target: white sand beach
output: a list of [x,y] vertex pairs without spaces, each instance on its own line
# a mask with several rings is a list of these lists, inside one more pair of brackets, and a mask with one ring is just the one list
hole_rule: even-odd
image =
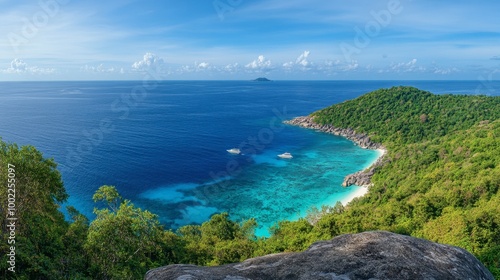
[[[360,197],[361,197],[367,194],[369,190],[369,186],[360,186],[356,191],[352,193],[348,196],[341,200],[340,202],[345,206],[355,198]],[[365,170],[369,169],[381,159],[387,152],[387,150],[383,148],[376,149],[376,150],[379,154],[379,155],[371,165],[367,168]]]
[[343,205],[345,206],[355,198],[364,196],[365,195],[368,193],[368,187],[357,187],[358,189],[345,198],[340,201],[342,204]]

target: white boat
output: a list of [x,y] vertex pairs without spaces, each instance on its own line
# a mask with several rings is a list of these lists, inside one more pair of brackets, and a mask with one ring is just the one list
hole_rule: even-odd
[[229,153],[237,155],[241,153],[241,150],[237,148],[231,148],[233,149],[228,149],[227,152],[229,152]]
[[278,155],[278,157],[286,159],[290,159],[294,157],[290,154],[291,153],[286,152],[285,153]]

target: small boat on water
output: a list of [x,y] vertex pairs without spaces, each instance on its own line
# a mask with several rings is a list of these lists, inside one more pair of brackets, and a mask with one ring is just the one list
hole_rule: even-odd
[[228,149],[227,152],[229,152],[229,153],[237,155],[241,153],[241,150],[237,148],[231,148],[233,149]]
[[294,157],[288,152],[285,152],[285,153],[278,155],[278,157],[286,159],[290,159]]

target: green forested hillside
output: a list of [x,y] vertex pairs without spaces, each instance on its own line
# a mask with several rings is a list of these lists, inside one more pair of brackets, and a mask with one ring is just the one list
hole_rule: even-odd
[[372,179],[374,184],[366,196],[351,203],[348,210],[340,214],[330,214],[323,216],[318,225],[327,224],[329,228],[325,236],[357,231],[383,229],[399,233],[421,237],[434,241],[458,246],[466,249],[474,254],[500,276],[498,272],[500,265],[500,195],[499,191],[500,185],[500,120],[486,124],[474,126],[467,130],[454,132],[449,135],[424,142],[398,146],[394,144],[389,150],[388,157],[391,161],[378,171]]
[[388,149],[388,164],[378,170],[372,180],[374,184],[368,195],[351,203],[348,210],[339,215],[325,215],[318,224],[326,223],[332,228],[331,235],[355,231],[383,229],[424,238],[465,248],[482,260],[498,278],[500,274],[500,168],[500,97],[436,95],[408,87],[395,87],[369,93],[355,100],[342,103],[314,113],[316,122],[332,124],[339,127],[351,127],[371,135],[373,140],[383,143]]
[[327,108],[314,113],[316,123],[331,124],[335,126],[345,128],[350,127],[361,133],[366,132],[370,134],[373,141],[386,144],[393,143],[402,144],[419,142],[448,134],[454,131],[466,129],[482,121],[488,120],[492,121],[500,118],[500,98],[481,96],[451,95],[437,95],[411,87],[395,87],[388,89],[381,89],[364,95],[354,100],[344,102]]
[[367,195],[352,202],[346,207],[339,205],[311,210],[308,217],[293,222],[285,221],[279,223],[273,228],[271,237],[263,239],[254,237],[255,221],[251,220],[241,223],[231,221],[226,213],[216,215],[201,225],[184,226],[175,233],[162,227],[156,215],[138,208],[118,194],[113,186],[102,186],[94,195],[97,219],[90,221],[73,209],[68,209],[73,220],[65,221],[57,206],[67,198],[56,163],[46,159],[33,147],[20,147],[0,141],[0,181],[7,183],[10,175],[9,164],[14,165],[18,190],[16,197],[17,216],[16,247],[16,275],[8,271],[9,238],[7,202],[7,188],[0,189],[1,208],[0,279],[141,279],[148,269],[173,263],[189,263],[201,265],[213,265],[236,262],[255,256],[279,252],[304,250],[315,241],[329,239],[340,234],[379,229],[420,237],[465,248],[475,254],[500,280],[500,97],[436,95],[408,87],[395,87],[375,91],[353,100],[329,107],[313,114],[317,122],[346,128],[350,127],[370,135],[373,141],[383,143],[388,150],[386,164],[378,169],[372,180],[374,184]]

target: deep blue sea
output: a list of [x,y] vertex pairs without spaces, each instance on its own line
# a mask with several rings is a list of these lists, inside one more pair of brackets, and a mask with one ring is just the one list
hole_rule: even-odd
[[[284,81],[262,82],[238,81],[169,81],[144,83],[140,81],[79,82],[0,82],[0,135],[4,141],[34,146],[57,162],[70,198],[68,203],[92,218],[92,195],[100,185],[115,185],[121,195],[138,206],[158,214],[162,223],[171,228],[193,223],[201,223],[215,213],[226,211],[238,222],[255,216],[259,225],[258,235],[267,235],[267,229],[277,221],[285,219],[295,219],[306,214],[307,209],[345,199],[359,187],[341,188],[343,176],[367,167],[378,155],[376,151],[362,150],[346,139],[295,127],[283,125],[282,121],[310,113],[330,105],[352,99],[375,89],[400,85],[410,85],[436,93],[499,95],[500,82],[474,81]],[[285,152],[293,153],[293,159],[281,159],[276,156]],[[242,154],[234,156],[225,150],[240,147]]]

